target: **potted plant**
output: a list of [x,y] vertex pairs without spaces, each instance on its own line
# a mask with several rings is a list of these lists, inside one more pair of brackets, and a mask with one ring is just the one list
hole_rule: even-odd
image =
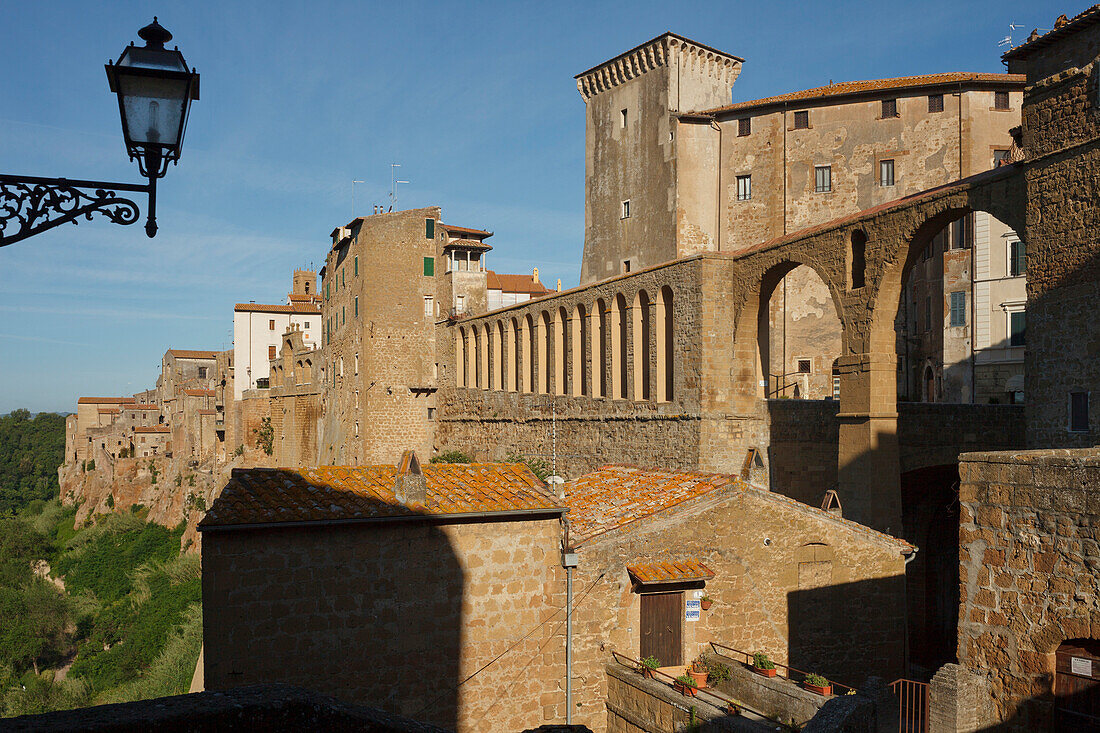
[[743,706],[738,700],[729,700],[727,703],[727,713],[732,716],[738,716],[742,714]]
[[653,671],[657,669],[660,666],[657,658],[653,656],[647,656],[640,661],[639,666],[639,671],[647,678],[653,678]]
[[714,601],[709,597],[710,596],[705,595],[700,599],[700,606],[702,610],[709,610]]
[[828,696],[832,694],[832,684],[824,677],[817,674],[808,674],[803,680],[804,687],[809,690],[823,696]]
[[707,687],[708,668],[704,659],[701,656],[692,663],[691,667],[688,671],[688,674],[695,683],[697,689],[702,689]]
[[766,677],[772,677],[776,676],[776,667],[764,652],[758,652],[753,654],[752,668],[754,672]]
[[693,697],[697,695],[697,689],[695,681],[690,677],[686,675],[681,675],[676,677],[674,683],[674,688],[683,695]]

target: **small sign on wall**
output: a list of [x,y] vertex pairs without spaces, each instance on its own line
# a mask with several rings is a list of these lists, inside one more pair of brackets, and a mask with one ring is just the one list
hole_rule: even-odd
[[699,600],[691,599],[686,600],[685,609],[685,621],[698,621],[700,617],[700,612],[701,608]]
[[1092,668],[1093,670],[1092,660],[1088,658],[1072,657],[1071,658],[1070,670],[1072,674],[1089,677],[1092,677]]

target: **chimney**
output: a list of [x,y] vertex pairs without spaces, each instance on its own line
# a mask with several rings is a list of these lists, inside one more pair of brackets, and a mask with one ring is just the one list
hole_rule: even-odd
[[407,506],[414,504],[427,505],[426,482],[422,472],[419,460],[414,451],[408,450],[403,453],[394,482],[394,491],[396,499],[401,503]]

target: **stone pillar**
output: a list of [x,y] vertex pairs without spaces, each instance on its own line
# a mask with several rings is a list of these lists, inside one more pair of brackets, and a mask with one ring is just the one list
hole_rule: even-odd
[[894,354],[866,353],[845,355],[838,360],[841,394],[838,458],[839,496],[845,508],[845,517],[857,522],[894,535],[901,535],[900,459],[897,436],[896,386],[896,360]]
[[984,729],[994,721],[991,714],[992,702],[987,680],[956,664],[950,663],[940,668],[932,679],[930,687],[930,706],[929,733],[969,733]]

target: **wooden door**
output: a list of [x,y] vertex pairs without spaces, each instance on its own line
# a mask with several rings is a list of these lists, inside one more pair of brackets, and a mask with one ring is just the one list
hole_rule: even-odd
[[673,593],[654,593],[641,595],[641,635],[640,654],[642,658],[653,656],[659,660],[660,666],[682,665],[682,638],[683,592]]
[[1055,730],[1100,731],[1100,642],[1093,640],[1072,640],[1062,644],[1056,652],[1056,669],[1054,689],[1055,703]]

